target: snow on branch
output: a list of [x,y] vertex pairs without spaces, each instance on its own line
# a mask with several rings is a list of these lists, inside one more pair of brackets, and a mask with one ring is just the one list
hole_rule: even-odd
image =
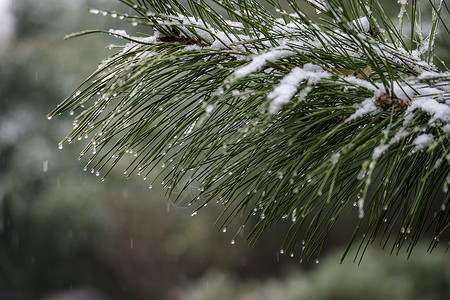
[[[307,0],[311,5],[333,22],[321,22],[306,15],[291,1],[292,9],[287,12],[276,6],[277,18],[254,1],[217,1],[233,20],[227,20],[207,7],[204,1],[186,0],[199,11],[194,16],[177,1],[158,2],[148,0],[148,6],[129,5],[138,12],[136,16],[108,14],[146,28],[151,34],[133,36],[122,30],[84,32],[73,36],[101,32],[126,40],[125,45],[110,47],[119,50],[104,61],[83,85],[48,115],[49,119],[67,110],[80,112],[73,122],[73,131],[60,143],[91,138],[80,156],[93,152],[85,167],[104,179],[124,156],[133,155],[124,173],[127,177],[136,174],[145,180],[156,170],[161,171],[149,188],[158,180],[177,200],[194,183],[199,185],[188,204],[199,204],[195,212],[213,199],[225,205],[224,227],[237,215],[260,217],[252,234],[259,236],[260,231],[291,216],[295,226],[312,221],[311,235],[305,237],[306,251],[302,251],[302,258],[319,248],[339,213],[349,203],[359,218],[365,218],[367,237],[377,234],[385,216],[391,216],[405,228],[413,227],[412,220],[426,220],[423,216],[404,217],[410,198],[428,204],[430,194],[439,188],[446,194],[450,183],[448,144],[450,129],[450,71],[441,71],[417,47],[409,48],[401,33],[388,22],[377,25],[384,12],[366,7],[367,1],[350,0],[352,5],[343,5],[341,1]],[[436,219],[436,238],[447,229],[445,208]],[[422,229],[430,226],[420,223],[410,237],[414,242],[423,234]],[[296,244],[287,239],[286,249],[294,253]],[[401,244],[406,238],[405,231],[399,233],[396,243]],[[109,15],[95,9],[92,13]],[[405,184],[405,175],[413,181]],[[349,7],[360,7],[361,11],[353,10]],[[400,1],[403,10],[407,1]]]
[[283,78],[278,86],[268,95],[268,99],[271,101],[270,106],[270,113],[276,113],[280,110],[282,106],[290,101],[294,96],[297,92],[298,88],[301,83],[305,81],[308,86],[316,84],[322,80],[320,79],[332,77],[330,73],[325,71],[319,66],[310,63],[303,65],[303,68],[297,67],[292,70],[287,76]]

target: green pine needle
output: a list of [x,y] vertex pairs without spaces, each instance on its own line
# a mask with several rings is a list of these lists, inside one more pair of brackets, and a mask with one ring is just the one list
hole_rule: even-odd
[[[127,162],[126,176],[138,175],[146,179],[156,170],[159,174],[149,186],[161,181],[172,201],[180,203],[188,197],[196,212],[211,201],[223,204],[224,211],[219,220],[221,227],[225,227],[237,217],[253,227],[247,238],[253,243],[268,228],[280,222],[292,222],[281,252],[296,254],[301,260],[318,256],[328,235],[342,213],[352,212],[358,223],[350,241],[360,240],[359,255],[363,254],[368,244],[377,241],[381,246],[392,245],[392,251],[397,251],[406,242],[408,253],[426,234],[434,236],[429,251],[444,237],[450,222],[448,205],[450,176],[450,114],[449,71],[439,69],[432,63],[438,28],[448,35],[448,8],[443,1],[432,1],[431,32],[425,34],[420,28],[425,15],[417,4],[401,6],[399,25],[389,17],[379,0],[305,1],[320,12],[320,20],[305,13],[297,2],[291,0],[286,8],[277,1],[243,1],[237,0],[187,1],[187,8],[178,1],[120,0],[136,12],[132,16],[115,12],[104,12],[140,26],[145,35],[134,37],[121,30],[96,30],[72,34],[68,38],[91,33],[106,33],[127,41],[117,52],[102,62],[95,72],[47,117],[51,118],[66,111],[77,112],[72,132],[60,143],[91,138],[79,157],[90,154],[86,168],[104,179],[122,159]],[[406,21],[412,26],[410,36],[404,35]]]

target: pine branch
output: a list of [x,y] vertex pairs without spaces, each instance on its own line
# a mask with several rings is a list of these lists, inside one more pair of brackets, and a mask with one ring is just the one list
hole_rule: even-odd
[[[432,30],[426,38],[413,32],[409,42],[389,18],[379,1],[348,0],[308,1],[325,19],[318,21],[304,13],[297,1],[289,1],[289,13],[276,1],[241,1],[237,0],[189,1],[187,9],[177,1],[120,0],[135,10],[134,16],[104,11],[148,30],[148,35],[134,37],[121,30],[83,32],[73,36],[102,32],[127,40],[117,53],[103,61],[92,75],[47,117],[51,118],[68,110],[72,114],[77,111],[72,132],[60,143],[91,138],[79,158],[91,153],[86,168],[104,180],[120,160],[127,160],[126,177],[136,174],[146,180],[154,170],[160,173],[148,186],[160,181],[173,201],[179,203],[190,194],[189,205],[196,205],[193,215],[211,201],[223,204],[224,212],[219,220],[221,228],[240,215],[244,224],[255,224],[248,237],[253,242],[268,228],[287,219],[293,221],[281,251],[296,254],[302,259],[318,256],[328,235],[341,214],[355,206],[359,222],[350,242],[362,235],[361,252],[378,237],[383,247],[394,240],[392,250],[399,249],[407,240],[409,253],[427,231],[434,235],[430,250],[444,237],[450,222],[448,209],[450,174],[450,96],[449,92],[450,72],[440,70],[432,63],[435,36],[441,23],[445,27],[442,1],[433,4]],[[415,27],[418,19],[417,4],[412,4],[411,27]],[[213,9],[212,3],[220,8],[224,15]],[[402,7],[401,19],[406,12],[406,3]],[[437,203],[441,210],[433,212]]]

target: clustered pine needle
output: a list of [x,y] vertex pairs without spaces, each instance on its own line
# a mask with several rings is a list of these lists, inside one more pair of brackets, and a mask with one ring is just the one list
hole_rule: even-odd
[[[90,11],[128,21],[145,33],[133,37],[123,30],[94,30],[74,34],[69,37],[101,32],[115,36],[126,41],[115,53],[103,61],[92,75],[47,117],[51,118],[66,111],[76,112],[73,130],[60,144],[90,138],[80,157],[90,153],[86,168],[104,179],[121,159],[127,161],[126,176],[136,175],[153,180],[149,187],[160,181],[174,203],[187,200],[197,211],[211,201],[223,204],[224,212],[218,220],[223,228],[237,217],[253,227],[247,238],[253,242],[268,228],[282,221],[292,222],[281,251],[306,259],[319,255],[327,236],[342,213],[354,210],[358,222],[353,233],[349,233],[350,241],[360,240],[360,256],[368,245],[377,239],[383,247],[392,243],[392,251],[396,251],[407,242],[409,253],[426,232],[432,234],[431,251],[443,237],[450,224],[448,204],[450,176],[450,117],[449,72],[433,64],[435,39],[439,28],[448,38],[448,6],[442,1],[425,1],[431,9],[431,32],[426,34],[418,30],[423,13],[416,1],[409,5],[401,1],[400,25],[396,26],[378,0],[304,1],[317,11],[319,17],[307,15],[298,1],[290,0],[282,4],[276,0],[186,0],[186,7],[176,0],[119,0],[133,9],[134,15],[95,10]],[[411,32],[408,37],[403,34],[405,20],[409,20]]]

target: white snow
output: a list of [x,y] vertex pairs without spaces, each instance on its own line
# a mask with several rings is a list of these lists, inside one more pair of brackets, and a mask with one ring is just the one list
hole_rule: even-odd
[[433,135],[429,134],[420,134],[413,142],[413,143],[415,146],[416,147],[412,150],[414,151],[418,151],[422,150],[431,144],[434,140],[434,139]]
[[362,31],[368,33],[370,29],[370,25],[368,20],[366,16],[359,18],[353,21],[353,22],[357,27],[362,29]]
[[[219,30],[208,24],[196,19],[193,17],[187,17],[181,14],[176,15],[178,16],[169,16],[175,20],[170,25],[176,25],[182,30],[182,36],[193,39],[197,39],[199,37],[211,45],[209,48],[217,50],[224,50],[234,48],[238,49],[243,50],[242,46],[234,45],[233,44],[250,39],[250,37],[245,35],[238,35],[228,34],[228,35],[224,32]],[[245,26],[239,22],[227,22],[228,25],[235,28],[242,28]],[[179,22],[177,25],[176,21],[177,19]]]
[[389,148],[389,145],[381,145],[383,146],[378,146],[374,148],[372,156],[373,159],[377,159],[383,155],[385,151]]
[[442,78],[449,77],[450,79],[450,71],[444,72],[425,71],[420,74],[419,73],[418,79],[421,80],[425,80]]
[[121,30],[109,29],[109,31],[111,34],[123,37],[129,37],[128,33],[124,30]]
[[242,78],[247,76],[262,69],[268,62],[275,62],[285,57],[294,55],[296,53],[289,50],[277,49],[273,49],[273,50],[253,57],[251,62],[244,66],[237,69],[234,73],[235,78]]
[[282,106],[290,101],[294,96],[297,92],[298,88],[301,83],[305,81],[308,85],[312,85],[316,84],[322,80],[323,78],[327,78],[331,76],[331,74],[325,71],[319,66],[310,63],[303,65],[303,68],[297,67],[292,70],[288,75],[283,78],[278,86],[268,95],[268,99],[271,100],[269,112],[272,113],[276,113],[280,110]]
[[390,145],[396,144],[400,142],[403,139],[407,137],[410,133],[404,129],[402,127],[394,136],[389,142]]
[[160,35],[160,33],[158,32],[154,32],[156,33],[152,36],[144,37],[130,37],[131,39],[140,43],[153,44],[157,42]]
[[213,111],[214,107],[213,105],[209,105],[205,108],[205,112],[208,114],[209,114]]
[[356,104],[355,107],[357,108],[355,112],[347,119],[347,122],[350,121],[354,120],[368,114],[372,114],[378,110],[378,108],[375,103],[376,103],[376,97],[371,97],[366,99],[360,103]]
[[[410,105],[407,109],[404,121],[404,125],[408,124],[414,116],[413,112],[418,108],[428,113],[431,117],[429,124],[435,127],[435,122],[439,120],[445,123],[450,121],[450,105],[447,103],[441,103],[442,99],[446,99],[446,86],[438,88],[430,87],[422,83],[419,83],[418,80],[428,78],[436,78],[445,73],[428,72],[424,72],[421,77],[409,78],[403,82],[395,82],[390,89],[399,100],[410,101]],[[356,78],[353,76],[342,77],[347,83],[367,89],[374,92],[374,96],[367,99],[356,105],[356,111],[348,119],[349,122],[363,116],[377,111],[377,107],[376,103],[378,97],[385,89],[381,83],[377,83],[377,87],[367,81]]]
[[109,33],[113,35],[133,41],[133,42],[129,43],[124,47],[128,49],[129,49],[137,44],[135,43],[140,43],[153,44],[157,42],[159,37],[161,36],[161,32],[155,31],[153,36],[142,37],[140,36],[131,36],[124,30],[109,29]]
[[354,86],[361,87],[373,92],[374,92],[374,96],[377,97],[381,94],[383,90],[383,87],[380,83],[378,86],[374,86],[373,84],[368,81],[357,78],[356,77],[352,75],[353,76],[346,76],[342,78],[346,81],[346,82],[351,84]]
[[381,57],[389,61],[393,61],[399,65],[403,65],[419,73],[429,71],[434,68],[434,67],[421,59],[421,54],[419,50],[414,50],[410,52],[404,49],[388,43],[384,44],[378,43],[371,48]]
[[189,51],[197,51],[202,49],[203,48],[196,44],[192,44],[194,45],[189,45],[184,48],[184,50]]
[[419,96],[434,95],[438,95],[443,93],[444,92],[440,90],[435,88],[431,88],[426,86],[420,86],[416,84],[413,82],[407,82],[399,84],[398,82],[394,82],[393,91],[397,98],[404,100],[411,100],[415,97]]
[[408,108],[404,120],[404,125],[409,123],[413,117],[413,112],[417,109],[427,112],[430,116],[429,125],[432,126],[436,126],[436,121],[439,120],[445,123],[450,122],[450,105],[439,102],[431,98],[421,98],[419,99],[415,99]]

